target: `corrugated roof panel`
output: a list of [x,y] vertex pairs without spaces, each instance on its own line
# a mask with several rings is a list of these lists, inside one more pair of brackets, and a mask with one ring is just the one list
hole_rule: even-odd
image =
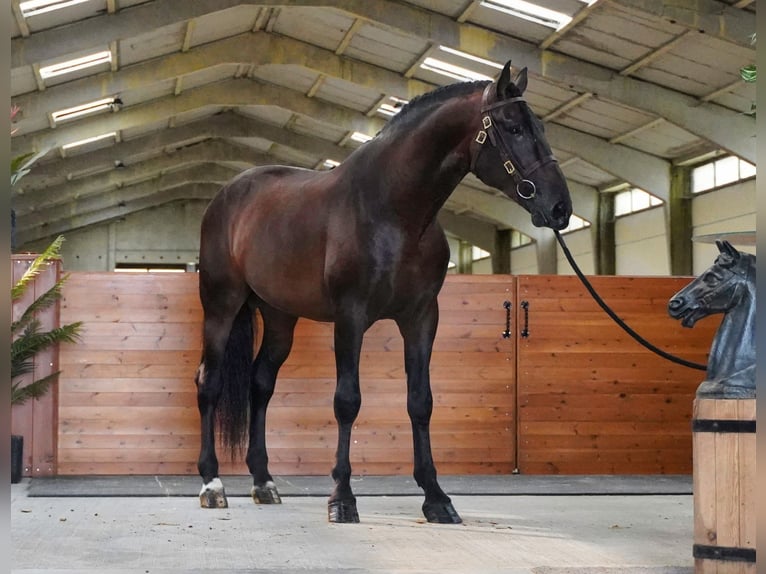
[[204,118],[210,117],[227,109],[225,106],[215,105],[203,105],[203,106],[183,113],[177,114],[174,119],[175,125],[178,126],[198,121]]
[[679,91],[697,96],[704,96],[739,79],[739,68],[754,62],[752,51],[702,34],[695,34],[687,37],[676,46],[652,62],[647,67],[637,70],[634,75],[642,79],[670,87]]
[[292,130],[298,133],[318,137],[333,142],[339,142],[346,134],[346,130],[319,120],[300,114],[295,114],[292,124]]
[[197,72],[185,75],[181,79],[181,86],[184,91],[205,85],[228,79],[233,78],[238,68],[237,64],[224,64],[203,69]]
[[236,111],[243,116],[252,118],[262,122],[267,123],[272,125],[283,126],[293,117],[294,112],[272,105],[267,106],[248,106],[238,107]]
[[735,88],[714,98],[711,102],[745,113],[751,113],[756,100],[756,84],[740,81]]
[[682,33],[685,29],[645,14],[630,12],[622,8],[608,3],[601,4],[585,19],[554,44],[555,49],[581,59],[602,65],[614,70],[621,70],[633,62],[645,56]]
[[[528,87],[524,94],[530,106],[536,115],[543,117],[578,95],[578,93],[546,79],[535,75],[530,75],[528,81]],[[523,66],[523,61],[518,63]]]
[[46,29],[64,25],[76,21],[85,19],[106,12],[106,0],[89,0],[80,3],[42,13],[38,15],[29,16],[25,18],[29,30],[33,33]]
[[120,93],[120,98],[122,99],[124,106],[130,106],[139,104],[163,97],[173,95],[175,87],[175,79],[169,79],[164,81],[146,86],[133,90],[125,90]]
[[669,122],[661,122],[655,126],[637,133],[621,142],[625,145],[668,159],[675,159],[706,152],[714,148],[709,142]]
[[535,43],[539,43],[554,31],[553,28],[510,15],[494,9],[479,5],[470,14],[467,22],[483,27],[500,32]]
[[13,97],[26,93],[32,92],[37,90],[37,85],[32,67],[33,66],[25,66],[11,69],[10,78],[11,97]]
[[192,47],[240,34],[252,30],[258,10],[256,5],[244,5],[215,12],[195,18],[190,45]]
[[354,22],[354,18],[350,15],[334,9],[324,8],[287,7],[279,9],[279,14],[274,23],[273,31],[277,33],[313,44],[334,51],[342,40],[346,32]]
[[380,92],[372,88],[368,88],[339,79],[326,77],[323,81],[315,97],[339,105],[361,112],[366,112],[373,107],[380,97]]
[[138,137],[159,131],[166,128],[168,124],[168,119],[163,119],[154,122],[142,124],[142,125],[124,129],[121,132],[121,136],[123,141],[134,139]]
[[616,180],[615,176],[592,165],[580,159],[566,164],[562,169],[566,179],[574,181],[597,188],[603,187],[612,183]]
[[575,129],[601,137],[607,140],[619,136],[644,125],[655,119],[653,115],[602,99],[596,98],[590,98],[577,106],[556,117],[554,121]]
[[434,12],[447,15],[454,18],[458,17],[464,10],[466,6],[465,0],[408,0],[408,3],[425,9]]
[[186,28],[185,23],[179,23],[154,29],[139,36],[121,40],[118,44],[118,62],[121,67],[160,56],[180,51],[182,46]]
[[308,92],[317,80],[319,73],[314,70],[298,65],[269,65],[257,66],[251,73],[251,77],[304,93]]
[[428,47],[428,41],[410,36],[385,28],[368,24],[364,24],[353,36],[345,53],[350,57],[381,66],[386,69],[402,72],[406,71]]

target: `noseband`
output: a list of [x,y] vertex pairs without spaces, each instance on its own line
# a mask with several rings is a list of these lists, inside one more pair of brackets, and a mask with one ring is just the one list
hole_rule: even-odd
[[531,174],[546,164],[557,162],[556,158],[551,154],[547,154],[540,160],[528,166],[524,166],[514,154],[513,149],[504,139],[502,130],[498,130],[498,110],[510,104],[525,102],[523,97],[516,97],[492,103],[489,102],[491,92],[495,84],[490,83],[483,92],[481,112],[482,120],[482,127],[472,142],[471,165],[471,171],[473,172],[479,156],[484,148],[483,145],[488,138],[491,145],[497,149],[500,155],[503,166],[507,172],[515,181],[517,194],[523,199],[528,200],[533,198],[536,193],[536,185],[529,179]]

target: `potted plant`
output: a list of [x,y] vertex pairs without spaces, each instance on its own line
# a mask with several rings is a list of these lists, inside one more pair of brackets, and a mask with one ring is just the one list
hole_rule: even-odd
[[[11,325],[11,407],[42,397],[56,380],[60,371],[39,378],[28,383],[21,379],[23,375],[33,372],[35,355],[42,351],[63,342],[76,342],[83,323],[77,322],[46,331],[42,329],[38,313],[54,304],[61,296],[61,289],[68,276],[64,275],[52,287],[35,299]],[[64,238],[60,235],[40,254],[34,260],[19,280],[13,285],[11,293],[12,302],[16,302],[24,295],[36,276],[54,260],[58,258]],[[12,435],[12,451],[11,482],[15,483],[20,481],[23,463],[23,437],[19,435]]]

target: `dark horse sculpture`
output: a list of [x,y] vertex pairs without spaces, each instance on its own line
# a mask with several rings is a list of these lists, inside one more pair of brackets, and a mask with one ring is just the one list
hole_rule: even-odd
[[[527,83],[526,68],[512,81],[509,61],[496,82],[468,82],[444,87],[412,100],[374,137],[332,170],[322,172],[283,166],[258,167],[247,170],[225,185],[211,202],[202,220],[199,282],[204,318],[203,354],[196,378],[202,438],[198,468],[204,483],[199,497],[203,508],[228,506],[215,453],[216,418],[225,445],[242,444],[249,429],[246,461],[253,478],[252,496],[257,503],[281,502],[269,470],[265,436],[265,416],[278,371],[290,352],[297,317],[333,323],[337,381],[333,407],[339,430],[335,465],[331,473],[336,485],[327,505],[330,522],[358,522],[357,504],[350,485],[349,437],[361,403],[359,376],[360,351],[364,332],[378,319],[394,319],[404,340],[407,381],[407,408],[413,431],[415,481],[425,490],[424,514],[430,522],[460,523],[449,497],[439,487],[431,451],[429,426],[432,409],[429,363],[438,320],[437,298],[447,270],[450,249],[435,216],[450,194],[469,170],[519,203],[530,213],[534,224],[562,230],[568,223],[572,208],[567,184],[545,138],[541,121],[533,114],[522,96]],[[259,308],[263,322],[263,340],[254,362],[252,316]]]
[[756,381],[755,377],[756,285],[756,256],[740,252],[726,241],[716,241],[720,253],[713,265],[672,297],[668,304],[669,314],[676,319],[680,319],[683,327],[692,327],[700,318],[717,313],[725,314],[712,343],[707,366],[706,378],[697,390],[697,398],[755,398]]

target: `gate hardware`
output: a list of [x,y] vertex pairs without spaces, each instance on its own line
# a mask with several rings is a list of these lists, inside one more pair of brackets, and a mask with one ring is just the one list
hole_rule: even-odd
[[503,304],[503,306],[506,310],[506,326],[505,330],[502,334],[502,338],[510,338],[511,334],[510,328],[511,312],[511,306],[512,306],[511,302],[506,300]]
[[523,338],[529,337],[529,328],[528,330],[529,322],[529,302],[525,300],[521,302],[521,306],[524,311],[524,327],[520,333]]

